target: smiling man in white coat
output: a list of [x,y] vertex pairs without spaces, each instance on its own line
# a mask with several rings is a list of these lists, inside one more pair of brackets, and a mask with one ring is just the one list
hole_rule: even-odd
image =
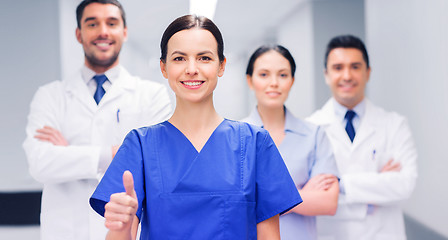
[[386,111],[370,102],[365,96],[365,90],[371,71],[367,51],[363,43],[359,38],[349,35],[334,37],[328,44],[325,59],[325,79],[332,92],[333,97],[319,110],[312,114],[307,120],[324,127],[332,145],[336,160],[340,173],[340,193],[337,213],[333,216],[318,217],[318,224],[319,240],[401,240],[406,239],[405,229],[401,204],[404,200],[408,199],[413,191],[417,177],[417,153],[407,120],[402,116],[396,113]]
[[76,11],[77,19],[76,38],[83,47],[85,55],[84,65],[75,75],[69,78],[49,83],[39,88],[31,103],[26,130],[27,137],[23,145],[28,160],[30,173],[35,179],[43,184],[41,216],[41,240],[94,240],[105,239],[107,231],[104,225],[104,219],[93,211],[89,205],[89,199],[127,133],[134,128],[154,124],[167,119],[172,112],[168,93],[163,85],[138,78],[129,74],[119,63],[119,52],[127,37],[127,30],[124,10],[117,0],[85,0],[79,4]]

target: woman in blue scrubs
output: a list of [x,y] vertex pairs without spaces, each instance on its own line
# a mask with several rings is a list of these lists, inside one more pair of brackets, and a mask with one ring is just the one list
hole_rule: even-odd
[[244,121],[264,128],[268,130],[278,148],[303,199],[303,203],[295,207],[287,214],[280,216],[280,228],[281,238],[286,240],[299,239],[309,240],[317,239],[315,215],[334,215],[336,211],[339,190],[336,165],[331,148],[323,129],[294,117],[290,111],[284,105],[294,81],[294,75],[296,66],[293,57],[287,49],[279,45],[266,45],[257,49],[250,58],[246,73],[247,77],[247,83],[254,92],[257,99],[257,106]]
[[244,123],[225,119],[215,112],[213,101],[213,94],[218,78],[224,74],[226,60],[223,54],[223,41],[220,31],[208,18],[187,15],[177,19],[169,25],[162,36],[160,67],[163,75],[176,95],[176,109],[169,120],[156,125],[131,131],[126,138],[90,200],[91,207],[106,218],[106,226],[110,229],[107,239],[135,239],[138,224],[141,223],[141,239],[279,239],[279,215],[289,210],[301,202],[300,196],[274,143],[266,130]]

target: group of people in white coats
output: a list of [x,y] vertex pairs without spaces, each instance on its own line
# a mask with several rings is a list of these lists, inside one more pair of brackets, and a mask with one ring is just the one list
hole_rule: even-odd
[[225,72],[224,42],[218,27],[209,19],[192,15],[177,18],[166,29],[161,41],[160,69],[176,96],[176,106],[173,113],[166,88],[160,84],[132,76],[119,63],[119,52],[127,37],[126,17],[122,5],[116,0],[83,0],[76,9],[77,23],[76,36],[85,53],[85,64],[73,77],[47,84],[39,88],[32,101],[26,129],[27,137],[23,145],[27,156],[31,175],[43,185],[41,216],[41,240],[64,239],[74,240],[99,239],[146,239],[301,239],[395,240],[406,239],[401,203],[411,195],[417,178],[417,155],[409,125],[404,117],[376,106],[365,97],[365,89],[371,73],[367,51],[360,38],[349,35],[336,36],[329,42],[325,56],[324,75],[333,95],[324,106],[305,120],[297,119],[284,105],[295,79],[296,64],[290,52],[281,45],[262,45],[250,57],[246,72],[247,83],[257,97],[257,104],[249,116],[241,121],[233,121],[220,116],[213,107],[213,92],[219,79]]

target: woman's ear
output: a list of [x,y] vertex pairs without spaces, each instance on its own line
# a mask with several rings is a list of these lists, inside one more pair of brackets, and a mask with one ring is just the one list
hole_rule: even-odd
[[164,77],[164,78],[168,79],[168,76],[166,70],[166,63],[164,63],[161,59],[160,62],[160,67],[162,74]]
[[252,77],[251,76],[247,74],[246,77],[247,85],[248,83],[249,88],[253,90],[252,79]]
[[224,58],[224,59],[220,64],[219,70],[218,73],[218,77],[222,77],[224,73],[225,69],[226,62],[226,58]]

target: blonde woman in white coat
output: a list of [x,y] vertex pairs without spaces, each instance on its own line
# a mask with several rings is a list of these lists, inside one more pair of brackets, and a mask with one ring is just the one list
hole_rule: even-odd
[[[325,79],[332,92],[333,96],[323,107],[307,119],[324,127],[332,145],[340,173],[340,194],[337,212],[335,216],[318,218],[319,239],[356,240],[401,240],[406,239],[401,203],[409,198],[414,188],[417,177],[417,154],[411,132],[406,119],[397,113],[387,111],[375,105],[365,98],[365,88],[370,76],[370,69],[367,52],[361,40],[356,37],[348,35],[333,38],[327,46],[325,65]],[[349,110],[354,111],[351,122],[347,117]]]

